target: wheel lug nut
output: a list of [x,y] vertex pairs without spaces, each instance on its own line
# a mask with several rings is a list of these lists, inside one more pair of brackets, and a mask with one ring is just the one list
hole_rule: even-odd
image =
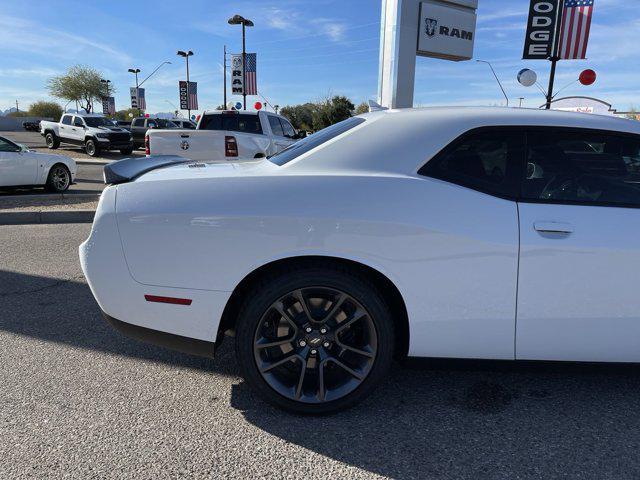
[[311,333],[312,332],[312,328],[310,327],[308,327],[305,329],[307,333]]
[[326,334],[327,333],[327,329],[323,327],[320,331],[322,334]]
[[316,355],[317,354],[317,350],[313,349],[312,348],[311,353],[312,355]]
[[299,346],[301,347],[305,347],[306,345],[306,341],[302,340],[299,342]]
[[327,348],[330,346],[330,343],[328,342],[324,342],[323,345],[326,349]]

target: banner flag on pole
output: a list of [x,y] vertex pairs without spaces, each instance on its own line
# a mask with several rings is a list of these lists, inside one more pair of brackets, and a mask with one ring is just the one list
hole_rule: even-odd
[[102,103],[103,113],[106,115],[115,115],[116,110],[115,107],[115,101],[114,97],[110,96],[108,97],[103,97],[102,99]]
[[179,81],[179,101],[181,110],[198,110],[197,91],[197,82],[189,82],[189,88],[187,89],[187,81]]
[[245,89],[246,95],[258,95],[257,84],[257,53],[246,53],[245,80]]
[[245,91],[244,72],[244,68],[242,54],[231,54],[231,89],[233,95],[243,95]]
[[585,59],[587,50],[594,4],[594,0],[564,0],[564,8],[559,39],[558,57],[565,60],[578,59]]
[[131,87],[130,90],[131,104],[131,108],[143,110],[147,110],[146,109],[145,88],[141,88]]

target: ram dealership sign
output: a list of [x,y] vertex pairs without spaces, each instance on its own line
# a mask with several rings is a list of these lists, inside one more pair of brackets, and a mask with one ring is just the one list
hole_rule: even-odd
[[427,0],[420,3],[417,55],[457,61],[468,60],[473,57],[475,35],[477,15],[476,16],[477,0],[456,1],[455,4],[448,2],[436,0]]
[[553,56],[555,32],[557,27],[559,7],[560,0],[531,0],[524,48],[523,59],[537,59],[546,60]]

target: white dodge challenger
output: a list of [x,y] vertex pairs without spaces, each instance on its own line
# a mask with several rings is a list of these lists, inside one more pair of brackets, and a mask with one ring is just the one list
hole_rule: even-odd
[[102,195],[90,237],[80,248],[82,268],[107,321],[131,336],[210,357],[225,335],[234,336],[238,362],[247,382],[272,404],[297,412],[322,413],[346,408],[365,398],[381,382],[394,357],[450,357],[483,359],[640,362],[640,123],[592,115],[519,109],[463,108],[378,111],[346,120],[309,137],[270,158],[248,163],[211,164],[187,162],[179,157],[154,157],[114,163],[104,170],[108,186]]

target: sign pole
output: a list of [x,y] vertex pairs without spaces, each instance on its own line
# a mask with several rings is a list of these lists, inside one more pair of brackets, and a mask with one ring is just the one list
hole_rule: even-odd
[[245,22],[242,22],[242,53],[243,75],[243,96],[244,110],[246,111],[247,108],[246,103],[246,45]]
[[226,45],[224,45],[224,51],[223,68],[224,72],[223,81],[223,101],[224,109],[226,109],[227,101],[227,90],[226,79],[227,71],[226,56],[227,54],[226,49]]
[[546,109],[550,111],[552,101],[554,96],[553,94],[557,63],[560,59],[559,54],[559,39],[561,31],[564,6],[564,0],[559,0],[555,29],[554,42],[552,52],[552,56],[550,57],[551,65],[549,84],[547,95]]

